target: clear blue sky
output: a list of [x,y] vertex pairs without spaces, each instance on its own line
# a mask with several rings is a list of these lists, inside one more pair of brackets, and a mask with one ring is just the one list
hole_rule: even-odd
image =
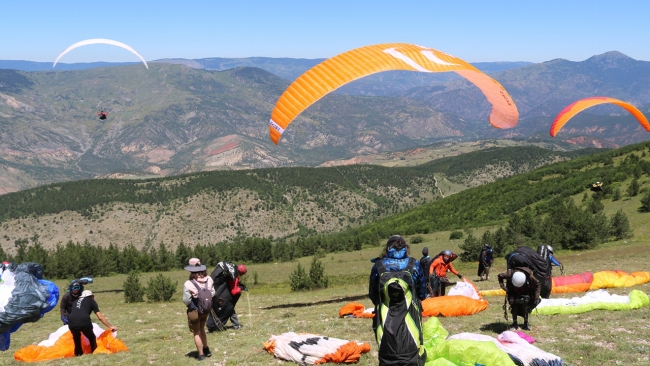
[[[0,5],[0,60],[52,61],[69,45],[88,38],[109,38],[128,44],[149,61],[164,58],[255,57],[327,58],[354,48],[371,44],[394,42],[413,43],[435,48],[470,62],[495,61],[523,61],[540,62],[558,58],[580,61],[593,55],[616,50],[636,59],[650,60],[650,1],[540,0],[392,1],[323,0],[319,1],[228,0],[158,1],[124,0],[80,1],[6,0]],[[138,61],[136,57],[125,50],[105,45],[97,45],[76,49],[62,58],[63,63],[103,61],[119,62]]]

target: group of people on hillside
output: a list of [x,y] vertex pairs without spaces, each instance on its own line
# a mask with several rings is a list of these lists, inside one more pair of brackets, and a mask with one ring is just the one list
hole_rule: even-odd
[[[247,287],[239,280],[247,271],[246,266],[242,264],[236,265],[231,262],[226,261],[218,263],[214,271],[208,277],[206,265],[202,265],[198,258],[192,258],[184,269],[190,272],[189,278],[184,284],[182,301],[187,308],[187,316],[189,328],[192,333],[197,350],[197,360],[204,360],[212,355],[206,338],[206,325],[209,332],[226,330],[225,324],[230,320],[233,329],[240,329],[242,326],[239,321],[235,308],[242,291],[248,291]],[[93,325],[90,315],[94,312],[99,320],[107,327],[113,331],[117,331],[117,327],[111,325],[101,313],[93,293],[89,290],[84,290],[84,281],[76,279],[69,284],[67,292],[63,295],[59,304],[61,319],[64,325],[68,325],[73,337],[75,357],[83,355],[82,340],[82,334],[88,339],[92,353],[97,347],[96,337],[93,331]]]
[[[444,296],[446,287],[452,284],[446,276],[450,271],[462,280],[463,276],[453,267],[452,263],[458,256],[450,250],[444,250],[434,257],[430,257],[426,246],[422,251],[423,257],[419,260],[410,256],[410,246],[401,235],[394,235],[389,238],[381,256],[374,259],[369,281],[369,296],[375,307],[375,316],[373,320],[373,327],[378,345],[379,365],[413,365],[422,366],[426,361],[426,353],[422,331],[422,301],[430,297]],[[525,320],[521,328],[529,330],[528,316],[541,300],[543,285],[532,267],[523,265],[510,267],[509,261],[507,271],[497,275],[499,284],[506,292],[506,301],[509,305],[513,320],[510,330],[519,329],[517,317],[521,317]],[[478,274],[481,280],[488,280],[493,261],[493,248],[488,244],[484,244],[480,253]],[[548,262],[548,269],[552,265],[563,266],[552,256],[553,250],[552,246],[545,245],[538,248],[539,257]],[[506,257],[516,258],[519,253],[513,252]],[[550,269],[547,277],[543,278],[544,282],[550,281]]]
[[242,328],[235,311],[235,307],[243,291],[248,291],[247,287],[239,279],[248,271],[243,264],[236,265],[229,261],[219,262],[209,277],[206,266],[201,264],[199,258],[192,258],[184,269],[190,272],[189,279],[184,283],[183,296],[183,302],[187,308],[188,325],[193,335],[197,351],[197,359],[200,361],[212,356],[206,338],[206,325],[209,332],[216,331],[223,331],[228,320],[231,321],[233,330]]

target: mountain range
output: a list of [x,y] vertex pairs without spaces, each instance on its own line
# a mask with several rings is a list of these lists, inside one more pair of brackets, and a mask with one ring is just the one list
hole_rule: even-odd
[[[490,106],[478,89],[453,74],[381,73],[356,81],[323,98],[305,111],[289,127],[277,147],[268,140],[268,119],[276,101],[292,79],[321,60],[255,58],[243,59],[162,60],[151,62],[149,71],[139,64],[113,65],[66,71],[18,71],[19,62],[10,69],[0,69],[0,194],[54,182],[96,177],[161,176],[205,170],[298,166],[314,166],[334,160],[421,147],[443,140],[470,140],[502,138],[549,140],[548,129],[554,116],[567,105],[580,98],[601,95],[632,102],[644,112],[650,111],[650,62],[635,60],[618,52],[610,52],[579,62],[558,59],[543,63],[489,63],[478,65],[506,88],[517,104],[521,117],[518,127],[508,130],[494,130],[486,121]],[[645,140],[650,136],[622,109],[605,106],[593,108],[572,120],[556,138],[576,146],[615,147]],[[110,113],[106,121],[98,120],[95,114],[101,109]],[[8,67],[6,61],[0,61],[0,67]]]

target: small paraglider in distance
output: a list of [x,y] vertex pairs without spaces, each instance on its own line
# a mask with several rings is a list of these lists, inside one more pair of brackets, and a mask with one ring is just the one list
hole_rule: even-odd
[[604,192],[603,185],[603,183],[601,182],[596,182],[591,184],[590,190],[596,192]]
[[113,40],[107,39],[89,39],[82,41],[78,42],[70,46],[61,53],[56,59],[53,64],[53,69],[60,59],[69,52],[79,47],[96,44],[103,44],[110,45],[122,48],[132,53],[140,59],[140,60],[145,66],[148,70],[148,65],[144,58],[137,52],[132,48],[124,43]]
[[104,111],[101,111],[97,113],[98,116],[100,120],[106,120],[107,118],[108,113]]

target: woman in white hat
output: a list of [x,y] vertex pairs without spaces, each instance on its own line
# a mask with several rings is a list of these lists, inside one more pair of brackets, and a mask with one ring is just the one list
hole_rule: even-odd
[[[188,281],[184,282],[183,301],[187,308],[187,314],[189,327],[193,334],[198,353],[198,360],[205,360],[206,357],[210,357],[211,353],[207,343],[205,327],[209,312],[200,313],[199,308],[202,307],[198,302],[207,296],[211,299],[215,294],[212,278],[207,275],[206,266],[201,264],[199,258],[192,258],[184,269],[191,272]],[[200,295],[205,292],[209,290],[209,295],[202,296]]]

